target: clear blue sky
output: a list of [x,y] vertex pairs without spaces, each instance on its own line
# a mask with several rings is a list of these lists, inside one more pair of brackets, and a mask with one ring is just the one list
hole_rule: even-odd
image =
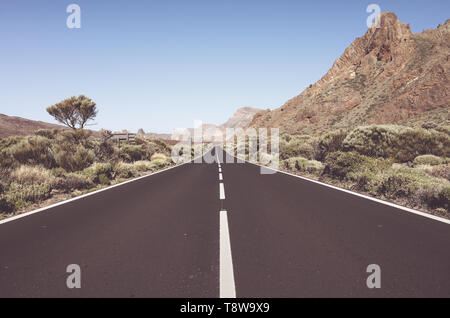
[[[413,33],[435,27],[449,18],[450,4],[449,0],[330,1],[270,0],[160,0],[156,1],[122,0],[0,0],[0,113],[53,122],[44,108],[67,97],[84,94],[92,98],[98,105],[100,111],[94,129],[106,128],[114,130],[143,128],[147,131],[168,132],[177,127],[191,127],[195,119],[218,124],[224,122],[238,107],[249,106],[264,108],[276,108],[311,84],[320,79],[351,42],[366,32],[367,4],[378,3],[383,11],[394,11],[402,22],[410,23]],[[81,7],[82,29],[68,29],[66,25],[66,6],[75,2]]]

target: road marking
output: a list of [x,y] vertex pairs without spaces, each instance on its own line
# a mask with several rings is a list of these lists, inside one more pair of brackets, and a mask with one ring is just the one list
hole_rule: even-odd
[[221,182],[219,185],[220,199],[223,200],[225,199],[225,192],[223,183]]
[[219,173],[223,172],[222,171],[220,167],[219,169]]
[[220,298],[236,298],[236,293],[234,275],[230,241],[229,228],[228,224],[227,211],[223,210],[220,213],[220,262],[219,260],[220,268]]
[[222,173],[219,173],[219,180],[222,181],[223,179]]
[[[318,181],[294,174],[269,167],[265,166],[245,160],[243,161],[263,168],[268,169],[284,174],[321,185],[330,188],[353,195],[379,203],[385,205],[390,206],[403,211],[418,215],[444,223],[450,224],[450,220],[427,213],[416,210],[406,207],[390,202],[379,199],[345,189],[341,188]],[[239,160],[240,159],[230,154],[224,150],[228,154],[233,157]]]

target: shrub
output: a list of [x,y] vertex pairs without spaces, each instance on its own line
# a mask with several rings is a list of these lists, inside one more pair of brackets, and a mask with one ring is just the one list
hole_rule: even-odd
[[120,162],[113,166],[114,176],[115,178],[119,177],[120,178],[129,178],[133,177],[137,175],[137,170],[134,164]]
[[343,179],[356,181],[359,175],[363,173],[367,175],[368,172],[376,173],[388,168],[393,164],[390,161],[372,158],[362,155],[356,152],[335,152],[329,154],[325,160],[326,166],[325,165],[324,173],[343,180]]
[[110,181],[107,175],[103,173],[98,176],[98,183],[102,185],[107,185],[111,182]]
[[23,165],[13,171],[10,175],[11,180],[18,183],[23,185],[28,184],[27,185],[48,183],[49,184],[54,181],[54,176],[50,172],[50,171],[40,166],[29,166]]
[[39,202],[46,199],[50,197],[51,192],[51,188],[50,184],[46,183],[34,184],[21,184],[14,182],[12,182],[7,192],[3,196],[6,201],[8,205],[12,206],[14,210],[20,209],[30,204]]
[[361,154],[373,157],[393,158],[400,162],[412,161],[415,157],[425,154],[430,154],[447,157],[450,156],[450,136],[444,133],[433,130],[428,130],[420,128],[410,128],[401,126],[389,125],[375,125],[373,126],[367,126],[359,127],[350,132],[345,139],[343,143],[343,150],[348,151],[356,151]]
[[36,131],[35,130],[35,135],[44,137],[50,139],[55,139],[55,137],[59,134],[61,130],[59,129],[40,129]]
[[311,173],[320,173],[323,169],[323,164],[320,162],[313,160],[309,160],[305,158],[301,157],[297,157],[293,158],[290,158],[282,162],[282,166],[286,169],[293,171],[301,171]]
[[109,180],[112,179],[113,172],[113,167],[111,163],[94,163],[89,167],[83,170],[82,174],[91,178],[95,184],[96,183],[105,184],[106,180],[107,179],[107,183],[109,183]]
[[119,152],[119,156],[123,161],[128,162],[132,162],[142,160],[146,158],[147,158],[147,153],[143,145],[139,145],[123,144],[120,148]]
[[152,169],[160,169],[165,167],[168,161],[160,159],[155,159],[150,162],[150,165]]
[[92,164],[95,158],[94,151],[88,150],[81,145],[77,146],[74,150],[71,146],[64,145],[61,147],[59,147],[59,150],[55,152],[55,159],[58,166],[70,172],[80,171],[86,168]]
[[87,176],[74,173],[68,173],[56,179],[52,187],[55,189],[61,190],[65,192],[70,192],[76,190],[88,189],[95,186],[93,183]]
[[446,162],[446,159],[437,156],[431,155],[420,155],[422,156],[417,156],[414,160],[414,165],[428,165],[433,166],[442,164]]
[[[400,167],[402,168],[388,170],[383,174],[381,183],[379,188],[379,192],[389,198],[408,197],[412,199],[417,199],[417,195],[419,192],[423,195],[424,191],[432,191],[432,193],[436,193],[442,190],[442,188],[449,185],[450,183],[443,179],[434,178],[419,170],[406,167]],[[425,200],[430,201],[430,198]]]
[[443,178],[450,181],[450,164],[445,164],[443,165],[433,166],[431,171],[429,174],[435,177],[442,178]]
[[51,142],[49,139],[39,136],[32,136],[24,138],[17,143],[7,148],[6,151],[16,160],[21,164],[42,165],[48,168],[55,166],[55,161],[51,149]]
[[346,137],[348,132],[345,130],[340,130],[332,132],[327,133],[321,136],[316,140],[314,140],[313,144],[316,148],[315,153],[315,159],[320,160],[318,161],[323,161],[329,153],[340,151],[342,150],[343,141],[344,141]]
[[150,161],[136,161],[134,164],[134,166],[137,171],[142,171],[140,172],[151,170],[152,168]]
[[315,156],[315,149],[310,143],[312,140],[310,136],[290,136],[289,141],[285,141],[286,137],[280,141],[279,150],[280,154],[280,158],[283,160],[294,157],[298,157],[300,156],[305,157],[312,160]]
[[162,160],[166,161],[167,159],[166,155],[160,153],[156,153],[151,156],[151,161],[156,160]]

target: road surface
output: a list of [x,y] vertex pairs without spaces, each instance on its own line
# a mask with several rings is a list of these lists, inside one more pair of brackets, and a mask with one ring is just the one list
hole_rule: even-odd
[[[450,297],[450,225],[357,196],[281,173],[262,175],[258,166],[247,163],[220,163],[190,163],[18,219],[0,225],[0,297],[378,297]],[[81,270],[81,288],[68,289],[66,282],[70,274],[65,271],[70,264],[78,264]],[[366,283],[368,276],[367,267],[372,264],[379,265],[381,288],[369,289]]]

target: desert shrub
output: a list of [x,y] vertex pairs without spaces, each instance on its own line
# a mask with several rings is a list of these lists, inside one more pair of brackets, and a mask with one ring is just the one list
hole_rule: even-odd
[[289,141],[286,141],[286,135],[283,140],[282,138],[279,146],[280,158],[283,160],[294,157],[300,157],[298,156],[304,157],[312,160],[315,156],[315,151],[314,147],[310,143],[312,139],[310,136],[290,136]]
[[35,135],[44,137],[50,139],[55,139],[60,132],[62,130],[58,129],[40,129],[36,131],[35,130]]
[[324,173],[342,180],[350,180],[357,181],[358,177],[362,174],[369,178],[369,173],[376,173],[388,168],[393,164],[387,160],[371,158],[360,154],[356,152],[335,152],[330,154],[326,157],[325,164]]
[[66,143],[62,144],[64,145],[59,146],[55,152],[55,159],[58,166],[70,172],[80,171],[86,168],[92,164],[95,158],[94,152],[85,148],[81,145],[79,145],[74,148]]
[[430,175],[438,178],[443,178],[450,181],[450,164],[445,164],[441,165],[433,166],[430,172],[428,172]]
[[113,168],[114,176],[116,178],[130,178],[135,176],[138,174],[138,170],[134,164],[120,162],[116,164],[115,164]]
[[416,203],[424,202],[433,207],[443,207],[447,204],[446,197],[447,190],[450,186],[449,182],[443,179],[435,178],[428,175],[424,172],[419,170],[406,167],[403,167],[398,169],[391,169],[386,171],[383,175],[379,188],[379,192],[389,198],[397,198],[402,197],[407,198]]
[[294,158],[290,158],[283,161],[282,162],[282,167],[283,167],[288,170],[295,171],[299,171],[311,173],[319,173],[321,172],[323,168],[323,164],[322,163],[315,160],[309,160],[305,158],[301,157],[296,157]]
[[9,187],[8,191],[3,196],[8,204],[13,207],[13,210],[21,209],[22,208],[33,203],[36,203],[49,198],[51,194],[51,187],[49,183],[31,184],[20,184],[16,182],[12,182]]
[[50,173],[55,177],[62,177],[66,175],[67,173],[68,172],[64,169],[60,167],[58,167],[50,169]]
[[58,132],[58,138],[57,138],[59,142],[67,142],[73,144],[81,144],[84,146],[89,148],[89,138],[92,134],[92,132],[88,130],[80,129],[73,130],[71,129],[65,129],[67,130],[62,130]]
[[420,155],[422,156],[417,156],[414,160],[414,165],[428,165],[433,166],[442,164],[446,162],[446,160],[447,159],[432,155]]
[[135,163],[134,161],[134,166],[137,171],[141,171],[142,172],[147,171],[152,169],[150,162],[151,161],[136,161]]
[[75,173],[67,173],[60,177],[56,178],[52,186],[54,189],[61,190],[65,192],[70,192],[75,190],[79,190],[88,189],[94,187],[93,183],[87,176]]
[[166,155],[160,153],[156,153],[151,156],[151,161],[161,159],[159,160],[163,160],[166,161],[167,159]]
[[340,151],[342,150],[343,141],[344,141],[348,133],[346,130],[337,130],[339,131],[330,132],[315,139],[312,144],[315,149],[315,160],[323,161],[329,153]]
[[132,162],[142,160],[147,158],[147,151],[143,148],[146,148],[142,145],[140,145],[122,144],[119,151],[119,156],[123,161],[128,162]]
[[389,125],[377,125],[372,126],[365,126],[356,128],[348,134],[343,143],[343,150],[348,151],[356,151],[361,154],[373,157],[393,158],[397,161],[402,162],[412,161],[415,157],[425,154],[432,154],[438,156],[448,157],[450,154],[450,136],[444,133],[433,130],[428,130],[420,128],[410,128],[401,126]]
[[110,179],[109,178],[106,174],[102,173],[103,174],[98,175],[98,183],[102,185],[108,185],[110,183]]
[[23,165],[11,172],[10,176],[10,180],[11,180],[19,184],[33,184],[50,183],[54,180],[54,176],[52,175],[50,171],[40,166],[29,166]]
[[119,156],[119,152],[117,148],[115,147],[111,141],[107,140],[108,141],[103,141],[97,144],[95,148],[95,155],[98,160],[103,162],[108,161],[115,161]]
[[110,174],[114,171],[113,170],[112,164],[108,163],[100,163],[96,162],[89,167],[83,170],[83,172],[87,172],[87,175],[92,176],[98,176],[99,174],[103,174],[112,175]]
[[150,167],[155,170],[163,168],[167,165],[167,161],[165,160],[160,159],[156,159],[151,161],[150,162]]
[[51,141],[45,137],[37,136],[30,136],[22,139],[18,142],[5,149],[16,161],[22,164],[42,165],[48,168],[55,166],[55,160],[51,148]]

